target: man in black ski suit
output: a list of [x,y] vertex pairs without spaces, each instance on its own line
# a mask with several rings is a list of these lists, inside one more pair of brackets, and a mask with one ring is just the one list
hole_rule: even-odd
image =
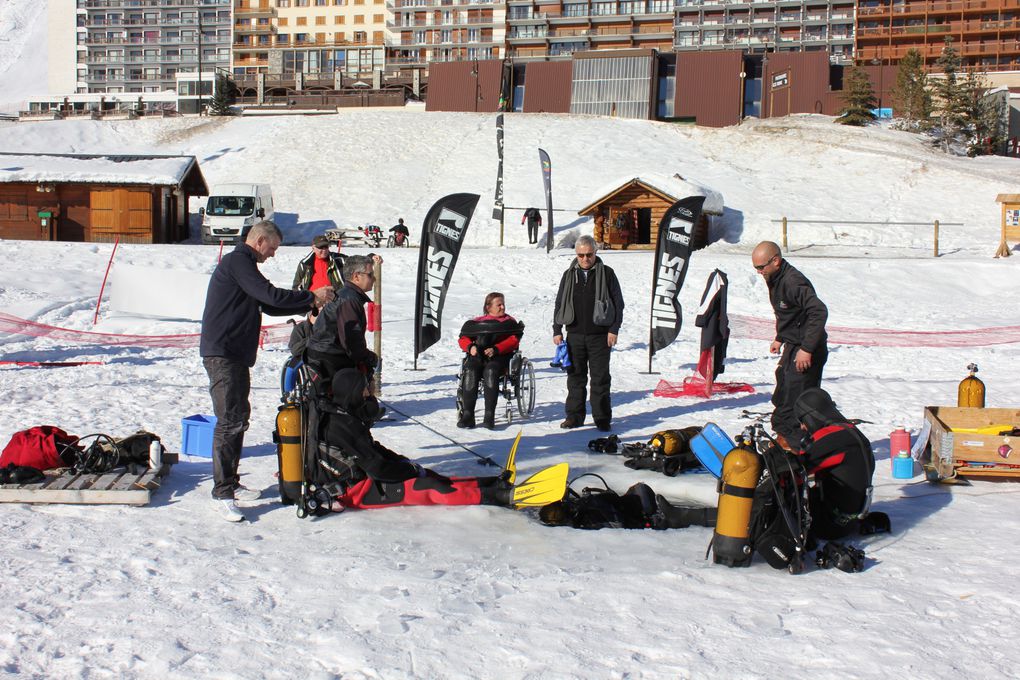
[[804,390],[819,386],[827,356],[826,331],[827,309],[806,277],[783,258],[779,247],[775,242],[765,241],[758,244],[752,254],[752,265],[765,280],[776,319],[776,333],[769,352],[782,355],[776,370],[776,387],[771,401],[775,408],[770,422],[780,444],[790,450],[798,441],[799,424],[794,414],[793,405]]
[[822,539],[840,538],[857,532],[874,533],[868,529],[880,522],[889,523],[883,513],[869,513],[875,460],[868,439],[839,412],[828,393],[821,388],[808,388],[800,395],[794,405],[795,415],[807,434],[800,454],[808,474],[814,475],[816,485],[809,490],[812,535]]
[[568,334],[566,339],[573,368],[567,379],[568,394],[565,406],[566,418],[559,427],[567,429],[581,427],[584,423],[586,413],[585,398],[589,371],[591,378],[591,410],[596,427],[602,431],[610,431],[612,415],[610,390],[611,386],[610,362],[611,350],[616,344],[623,317],[624,303],[619,282],[613,270],[596,257],[596,245],[592,236],[580,236],[575,245],[576,259],[562,275],[556,298],[553,323],[553,343],[559,345],[564,342],[563,329],[565,325]]
[[522,218],[522,223],[527,222],[527,227],[529,239],[529,244],[534,244],[538,243],[538,229],[542,224],[542,219],[540,211],[534,207],[529,207],[525,212]]

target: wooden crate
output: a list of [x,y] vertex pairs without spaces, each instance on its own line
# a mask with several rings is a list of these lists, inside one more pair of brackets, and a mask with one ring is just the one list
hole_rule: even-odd
[[[1020,426],[1020,409],[931,406],[925,408],[924,417],[931,427],[926,459],[922,460],[929,478],[934,481],[950,480],[958,475],[1009,478],[1020,478],[1020,436],[961,432],[960,428],[978,428],[996,425],[1005,425],[1004,430]],[[1005,456],[999,451],[1002,446],[1010,447]]]
[[0,485],[0,502],[17,503],[113,504],[140,505],[148,504],[151,492],[160,487],[162,479],[168,475],[172,465],[178,461],[178,454],[164,453],[161,470],[149,470],[133,473],[123,468],[103,474],[77,474],[67,469],[48,471],[44,481],[32,484],[16,484]]

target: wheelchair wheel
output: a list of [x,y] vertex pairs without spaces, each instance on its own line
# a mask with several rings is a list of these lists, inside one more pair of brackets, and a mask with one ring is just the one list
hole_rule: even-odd
[[391,248],[395,247],[395,239],[393,235],[390,235],[387,240],[386,248]]
[[535,373],[533,365],[531,361],[527,359],[523,359],[520,369],[517,388],[517,402],[518,410],[521,416],[525,417],[529,416],[533,413],[535,405]]

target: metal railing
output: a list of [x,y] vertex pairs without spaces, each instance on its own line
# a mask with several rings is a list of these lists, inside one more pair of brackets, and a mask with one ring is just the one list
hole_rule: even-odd
[[781,223],[781,242],[782,248],[785,252],[789,252],[788,225],[797,223],[804,224],[855,225],[888,226],[892,227],[903,226],[926,227],[930,225],[933,229],[933,257],[939,257],[939,235],[941,226],[964,226],[963,222],[946,222],[936,219],[926,222],[900,222],[878,221],[833,220],[809,219],[789,219],[785,216],[778,220],[771,220],[771,223]]

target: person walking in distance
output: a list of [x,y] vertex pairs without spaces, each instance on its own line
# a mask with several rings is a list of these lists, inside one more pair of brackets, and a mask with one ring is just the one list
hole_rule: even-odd
[[770,346],[770,353],[781,355],[776,371],[776,386],[771,400],[775,408],[771,421],[772,427],[781,445],[790,450],[799,440],[800,424],[795,415],[794,404],[805,390],[819,387],[828,353],[825,326],[827,319],[827,308],[817,295],[810,281],[798,270],[783,258],[779,246],[772,241],[763,241],[756,246],[752,253],[752,263],[756,271],[765,279],[776,320],[776,335]]
[[525,212],[522,218],[522,223],[527,222],[527,227],[529,239],[529,244],[538,244],[538,229],[542,224],[542,219],[540,211],[534,207],[529,207]]
[[[567,378],[568,394],[565,406],[566,418],[560,426],[567,429],[579,427],[584,424],[586,413],[586,387],[590,373],[590,398],[592,415],[597,428],[602,431],[610,431],[612,416],[610,391],[611,385],[610,362],[611,350],[616,344],[623,318],[624,302],[619,282],[613,270],[596,257],[596,244],[592,236],[580,236],[575,245],[576,258],[562,275],[555,302],[553,329],[553,341],[555,345],[567,342],[574,370]],[[565,341],[563,335],[564,326],[567,332]]]
[[237,522],[245,519],[234,500],[256,500],[262,492],[241,485],[238,471],[243,445],[244,433],[248,427],[250,414],[250,369],[255,364],[260,336],[262,313],[285,316],[305,313],[333,299],[333,289],[329,285],[312,292],[277,288],[262,275],[257,265],[274,256],[282,240],[282,233],[272,221],[262,221],[253,226],[242,243],[221,259],[210,279],[202,321],[200,351],[209,380],[214,413],[217,419],[213,436],[213,496],[217,509],[227,521]]

